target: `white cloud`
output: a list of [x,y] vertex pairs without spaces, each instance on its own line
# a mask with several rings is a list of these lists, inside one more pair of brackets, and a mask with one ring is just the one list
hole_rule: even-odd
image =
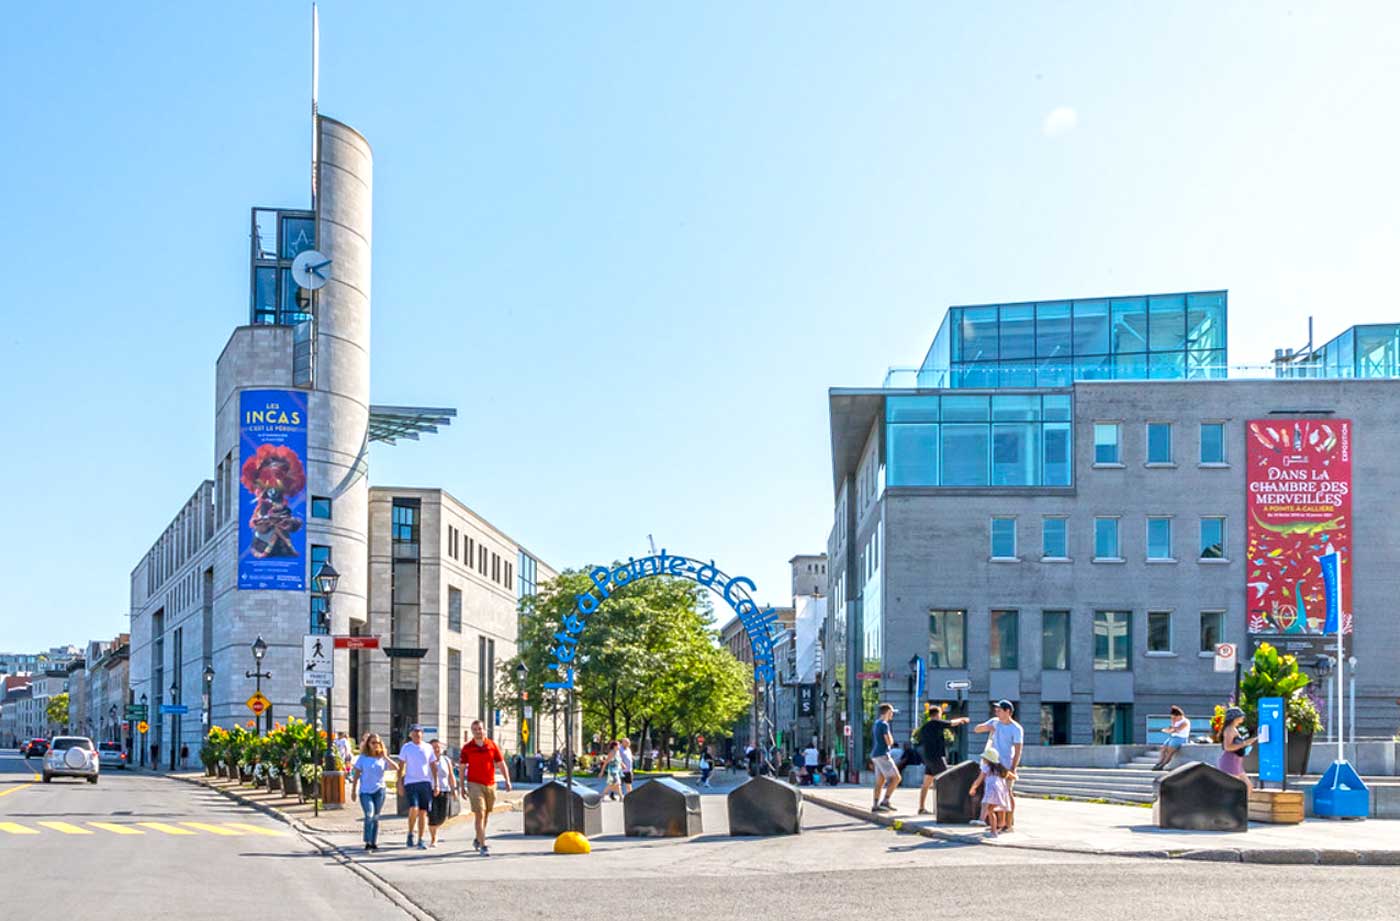
[[1078,115],[1074,108],[1066,106],[1061,106],[1053,109],[1046,116],[1043,123],[1043,134],[1048,137],[1056,137],[1061,136],[1075,129],[1078,121]]

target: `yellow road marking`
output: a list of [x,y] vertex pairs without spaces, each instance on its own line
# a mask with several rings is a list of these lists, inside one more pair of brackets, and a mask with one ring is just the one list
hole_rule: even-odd
[[35,830],[13,822],[0,822],[0,830],[10,834],[23,835],[36,835],[40,833]]
[[242,830],[248,833],[267,836],[285,836],[284,832],[270,830],[254,825],[243,823],[229,822],[231,823],[223,823],[228,827]]
[[104,822],[89,822],[88,825],[119,835],[143,835],[144,832],[129,825]]
[[[2,791],[0,791],[0,797],[3,797],[33,785],[33,782],[26,782]],[[35,777],[37,781],[39,778]]]
[[245,832],[237,831],[211,824],[196,822],[181,822],[182,825],[202,831],[221,836],[242,836]]
[[78,835],[91,835],[93,832],[76,825],[60,821],[41,821],[36,824],[61,832],[65,834]]
[[179,835],[190,836],[196,833],[170,824],[158,822],[139,822],[138,825],[149,828],[171,835]]

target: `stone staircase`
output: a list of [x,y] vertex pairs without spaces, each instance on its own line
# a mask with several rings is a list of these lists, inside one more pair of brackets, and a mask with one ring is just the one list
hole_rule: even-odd
[[1154,778],[1160,775],[1152,770],[1157,758],[1155,754],[1139,756],[1116,768],[1021,767],[1015,787],[1017,794],[1058,798],[1082,801],[1103,800],[1114,803],[1139,804],[1151,804],[1154,794]]

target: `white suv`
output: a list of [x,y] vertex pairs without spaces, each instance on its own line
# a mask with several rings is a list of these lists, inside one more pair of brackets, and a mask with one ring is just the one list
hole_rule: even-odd
[[58,736],[53,739],[50,749],[43,760],[42,781],[47,784],[55,776],[71,776],[85,778],[89,783],[97,784],[100,768],[99,755],[94,744],[90,738],[73,736]]

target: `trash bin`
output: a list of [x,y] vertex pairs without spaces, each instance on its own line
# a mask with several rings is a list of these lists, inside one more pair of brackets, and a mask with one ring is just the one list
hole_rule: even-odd
[[525,783],[537,785],[543,783],[544,769],[545,762],[542,756],[537,755],[526,758],[525,765]]
[[1156,778],[1153,811],[1154,823],[1160,828],[1208,831],[1246,831],[1248,826],[1248,788],[1244,781],[1203,762],[1190,762]]
[[802,799],[800,791],[790,784],[769,777],[761,776],[747,781],[727,794],[727,810],[731,836],[763,836],[797,834],[801,832]]

